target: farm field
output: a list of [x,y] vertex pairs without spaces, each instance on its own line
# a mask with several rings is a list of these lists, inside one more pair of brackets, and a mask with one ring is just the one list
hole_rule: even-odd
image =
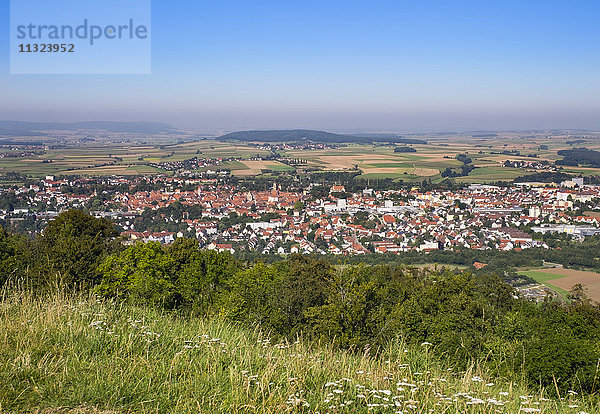
[[240,161],[228,161],[222,164],[223,167],[231,169],[233,175],[238,176],[253,176],[260,175],[264,170],[277,171],[293,171],[294,168],[285,164],[270,160],[263,161],[244,160]]
[[[398,144],[390,143],[368,144],[342,144],[332,149],[291,149],[270,151],[260,144],[241,142],[225,142],[209,139],[176,144],[154,145],[140,143],[110,144],[98,142],[47,150],[42,154],[29,156],[0,158],[0,172],[16,172],[37,176],[61,174],[78,175],[129,175],[138,173],[149,174],[160,173],[161,170],[147,165],[186,160],[194,157],[233,160],[222,163],[237,176],[256,176],[265,171],[279,172],[294,171],[295,167],[273,160],[256,160],[258,158],[276,153],[283,157],[306,160],[306,164],[298,167],[299,172],[305,169],[328,171],[359,171],[361,179],[392,179],[417,182],[427,179],[437,182],[444,180],[440,173],[449,168],[459,171],[463,164],[455,158],[458,154],[464,154],[471,159],[476,168],[467,176],[453,178],[459,183],[487,183],[501,180],[508,181],[521,176],[535,173],[533,169],[503,167],[506,160],[533,162],[553,162],[562,158],[556,151],[573,148],[568,137],[546,137],[542,136],[524,137],[516,133],[499,133],[498,136],[483,138],[457,134],[445,136],[440,134],[418,135],[414,137],[425,140],[428,144]],[[600,175],[600,168],[564,167],[565,172],[583,175]],[[588,148],[600,150],[600,139],[591,138],[583,144]],[[412,148],[417,152],[393,152],[397,145]]]
[[152,146],[147,145],[107,146],[96,147],[89,145],[70,148],[48,150],[43,155],[31,156],[19,158],[0,158],[0,172],[15,172],[37,176],[61,174],[74,175],[118,175],[153,174],[162,172],[162,170],[141,164],[181,161],[195,157],[214,158],[249,158],[268,154],[268,152],[259,150],[245,145],[236,145],[210,140],[203,140],[184,144]]
[[539,283],[544,285],[558,293],[561,297],[566,298],[568,291],[564,289],[558,287],[548,282],[551,280],[554,280],[561,276],[554,274],[550,274],[545,271],[549,269],[541,269],[539,270],[533,270],[518,272],[523,275],[524,275],[533,279]]
[[600,302],[600,274],[595,272],[581,271],[570,269],[555,268],[553,269],[542,269],[519,272],[551,288],[564,297],[575,285],[580,284],[584,286],[585,292],[591,299]]

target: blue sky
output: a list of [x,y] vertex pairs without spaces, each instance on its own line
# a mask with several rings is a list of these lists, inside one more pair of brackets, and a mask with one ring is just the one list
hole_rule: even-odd
[[427,130],[576,128],[600,129],[600,1],[507,1],[379,1],[242,1],[154,0],[152,4],[152,75],[9,75],[9,1],[2,2],[0,12],[0,95],[0,119],[45,120],[156,120],[203,130],[230,130],[252,128],[319,128],[339,131],[366,130],[422,131]]

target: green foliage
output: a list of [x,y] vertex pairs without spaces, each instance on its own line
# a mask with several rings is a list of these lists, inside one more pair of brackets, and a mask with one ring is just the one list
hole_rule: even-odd
[[327,289],[327,299],[325,304],[307,309],[306,314],[309,332],[314,339],[328,341],[334,338],[341,347],[350,347],[364,345],[373,339],[376,334],[373,330],[377,327],[373,322],[371,313],[376,297],[376,287],[374,282],[366,280],[365,268],[352,268],[342,272],[335,272]]
[[99,270],[102,276],[102,281],[98,287],[98,292],[106,296],[111,296],[121,299],[127,299],[171,308],[175,307],[178,298],[175,286],[175,276],[172,272],[174,261],[167,253],[158,242],[138,243],[126,249],[118,255],[110,256],[100,265]]
[[10,236],[4,229],[0,227],[0,287],[12,278],[19,268],[19,261],[17,246],[15,246],[16,236]]
[[99,267],[102,280],[96,291],[105,296],[131,300],[169,308],[186,308],[205,313],[218,302],[236,268],[230,254],[199,250],[198,241],[187,239],[179,239],[167,249],[157,242],[139,243],[129,247],[119,254],[108,257]]
[[171,271],[176,280],[176,287],[182,306],[201,312],[206,312],[220,302],[222,297],[228,290],[229,281],[239,268],[229,253],[200,250],[197,240],[179,239],[168,248],[168,254],[175,262],[176,267]]
[[225,305],[227,313],[232,319],[252,325],[267,326],[275,326],[280,324],[281,314],[277,302],[279,292],[278,291],[281,281],[280,273],[275,270],[272,266],[268,266],[258,262],[255,266],[237,273],[230,282],[230,293],[227,301]]
[[104,218],[98,219],[79,210],[70,210],[60,214],[52,221],[48,225],[41,236],[36,241],[36,246],[38,256],[38,278],[37,283],[42,285],[52,282],[57,279],[68,285],[74,285],[78,284],[91,285],[97,283],[98,279],[97,267],[107,254],[118,249],[118,245],[114,240],[118,234],[111,222]]
[[[523,263],[567,260],[572,263],[598,265],[596,260],[600,238],[590,238],[582,243],[557,250],[529,249],[520,253],[484,251],[432,252],[426,259],[443,263],[472,264],[474,260],[489,263],[483,272],[434,271],[391,264],[334,266],[322,258],[294,255],[270,265],[259,263],[242,266],[227,253],[202,250],[196,240],[179,239],[169,247],[158,243],[136,244],[119,250],[114,239],[115,232],[110,224],[77,211],[70,211],[59,216],[38,239],[32,241],[0,231],[0,283],[23,277],[35,287],[44,287],[57,274],[70,286],[77,284],[96,285],[96,292],[107,298],[163,309],[186,310],[193,314],[220,314],[233,321],[267,330],[280,339],[292,339],[302,334],[309,340],[331,343],[337,347],[378,352],[400,338],[411,346],[429,342],[452,365],[465,369],[475,361],[481,361],[495,373],[511,380],[526,378],[529,383],[562,393],[571,388],[594,394],[599,388],[600,334],[600,306],[586,298],[581,288],[571,291],[568,303],[548,302],[538,304],[515,298],[513,289],[488,270],[503,272]],[[421,256],[401,256],[408,261]]]
[[278,324],[274,327],[277,333],[288,335],[294,335],[301,332],[307,323],[306,313],[310,308],[323,305],[327,297],[327,290],[333,271],[330,265],[322,260],[305,257],[295,253],[286,261],[276,265],[276,270],[282,274],[278,292],[277,303],[281,317]]
[[596,413],[599,407],[597,396],[563,394],[559,400],[537,386],[528,387],[522,380],[513,381],[494,374],[481,365],[464,370],[458,370],[433,348],[394,341],[377,353],[354,352],[337,349],[326,342],[317,345],[301,339],[293,342],[276,342],[259,329],[249,330],[214,317],[206,318],[158,310],[152,307],[104,301],[83,293],[65,295],[62,291],[38,296],[18,290],[3,295],[0,310],[0,356],[0,401],[3,413],[255,413],[268,414],[291,413],[391,413],[399,411],[421,413],[525,413],[531,407],[545,413]]
[[577,149],[563,150],[558,151],[558,155],[565,157],[561,160],[556,161],[556,165],[577,166],[582,165],[586,166],[595,167],[600,167],[600,151],[591,150],[586,148],[575,148]]
[[513,182],[529,182],[560,183],[560,182],[569,180],[574,176],[561,172],[539,172],[515,178]]
[[395,147],[394,148],[394,153],[415,153],[418,151],[414,148],[405,146],[397,146]]

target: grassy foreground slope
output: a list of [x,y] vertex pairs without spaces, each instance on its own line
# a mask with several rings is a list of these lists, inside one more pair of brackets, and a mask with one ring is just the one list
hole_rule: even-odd
[[160,413],[217,412],[282,413],[286,412],[353,413],[365,412],[416,413],[506,413],[529,412],[564,413],[598,412],[598,407],[570,392],[557,399],[545,399],[543,390],[535,390],[488,376],[484,370],[474,366],[464,372],[458,372],[443,363],[429,344],[407,347],[398,340],[375,357],[374,350],[357,353],[336,350],[326,344],[309,346],[301,339],[293,343],[274,343],[262,332],[245,330],[224,322],[166,313],[151,309],[102,301],[92,296],[73,296],[60,293],[37,296],[19,291],[2,295],[0,306],[0,412],[85,413],[108,412],[156,412]]

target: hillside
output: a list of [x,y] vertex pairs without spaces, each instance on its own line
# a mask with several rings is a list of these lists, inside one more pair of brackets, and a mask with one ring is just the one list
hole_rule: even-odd
[[298,129],[300,130],[276,130],[254,131],[241,131],[227,134],[217,138],[220,140],[234,140],[246,142],[251,142],[255,141],[262,142],[286,142],[309,141],[319,143],[354,143],[377,142],[417,143],[426,144],[426,141],[405,138],[396,136],[359,136],[338,134],[322,131]]
[[443,358],[428,343],[409,347],[397,339],[376,357],[375,350],[355,353],[337,350],[326,344],[310,346],[302,340],[291,342],[276,342],[260,331],[245,330],[216,319],[205,319],[166,313],[143,307],[119,305],[89,296],[80,296],[55,293],[36,297],[23,291],[5,295],[0,310],[0,411],[8,413],[112,413],[116,412],[205,413],[288,413],[292,412],[351,413],[441,412],[450,413],[506,413],[527,412],[560,413],[598,412],[591,402],[572,393],[565,394],[563,400],[547,399],[544,392],[498,378],[475,366],[459,371],[443,362]]
[[[23,412],[43,408],[81,408],[80,412],[111,410],[134,412],[363,412],[370,408],[379,412],[429,412],[443,406],[443,412],[515,412],[527,408],[559,413],[566,406],[598,405],[600,306],[587,298],[581,289],[573,289],[565,301],[548,300],[538,303],[520,298],[518,293],[494,274],[445,269],[415,268],[400,264],[335,266],[318,257],[294,254],[270,264],[254,261],[240,262],[228,253],[201,249],[198,240],[179,238],[169,245],[152,242],[123,246],[111,221],[72,210],[59,214],[35,239],[0,232],[0,412]],[[564,398],[560,403],[541,399]],[[575,402],[579,394],[584,402]]]

